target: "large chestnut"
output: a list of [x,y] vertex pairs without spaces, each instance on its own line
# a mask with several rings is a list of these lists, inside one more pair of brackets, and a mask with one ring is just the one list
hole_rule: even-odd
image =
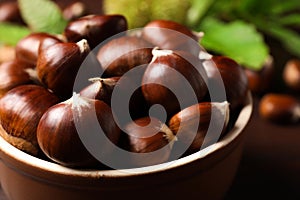
[[120,15],[88,15],[72,21],[68,23],[64,31],[64,34],[67,38],[69,42],[77,42],[83,39],[87,40],[92,50],[94,48],[106,39],[119,33],[123,32],[127,30],[127,22],[124,16]]
[[63,165],[73,167],[93,167],[100,163],[87,149],[81,139],[80,134],[88,140],[95,141],[95,135],[102,134],[100,131],[98,132],[97,126],[101,126],[104,136],[108,138],[108,140],[102,140],[96,141],[97,147],[96,147],[100,154],[104,154],[104,156],[110,156],[119,139],[120,131],[114,120],[110,107],[102,101],[89,99],[82,97],[78,94],[75,94],[69,99],[53,106],[47,110],[42,117],[38,125],[37,134],[38,143],[43,152],[52,160]]
[[180,111],[171,118],[168,123],[169,127],[176,136],[178,140],[177,144],[178,143],[182,144],[180,147],[184,149],[178,149],[175,151],[181,151],[181,153],[189,154],[198,151],[202,148],[212,144],[213,143],[218,141],[221,136],[225,133],[229,120],[229,102],[201,102],[201,103],[193,105]]
[[173,21],[165,20],[153,20],[144,26],[142,33],[142,38],[143,38],[161,49],[180,50],[186,51],[191,53],[194,55],[198,55],[201,49],[200,44],[199,46],[198,42],[203,33],[196,34],[187,27],[183,25]]
[[151,62],[147,67],[142,80],[142,91],[145,98],[149,105],[159,104],[164,107],[169,117],[184,108],[197,103],[203,99],[207,92],[207,88],[206,84],[207,78],[205,71],[200,60],[196,57],[185,52],[177,52],[169,50],[163,50],[153,49],[153,58]]
[[36,65],[41,45],[43,49],[54,44],[63,42],[62,41],[62,40],[55,36],[47,33],[31,33],[25,37],[20,40],[17,44],[15,48],[16,56],[17,59],[22,60],[29,63],[29,64]]
[[[144,117],[135,120],[127,124],[124,128],[126,134],[127,140],[127,144],[123,147],[127,150],[133,153],[129,160],[130,163],[135,166],[145,166],[157,164],[165,162],[168,160],[174,143],[176,140],[176,138],[168,126],[163,123],[159,120],[155,118],[151,117]],[[140,157],[135,155],[134,153],[139,153]],[[155,152],[152,155],[151,152]]]
[[122,36],[124,37],[115,38],[109,41],[102,46],[98,52],[97,57],[104,71],[104,76],[121,76],[128,71],[133,68],[140,65],[147,64],[151,61],[152,57],[152,53],[153,45],[139,37],[135,36]]
[[58,43],[51,46],[43,50],[41,50],[38,59],[36,68],[38,77],[41,83],[42,83],[56,94],[63,99],[70,98],[73,92],[74,81],[79,70],[81,65],[87,56],[90,51],[89,45],[86,40],[82,40],[76,43]]
[[36,135],[36,130],[40,119],[46,110],[53,105],[59,102],[59,100],[54,94],[50,92],[46,89],[40,86],[34,85],[23,85],[12,89],[5,94],[0,100],[0,121],[2,126],[7,134],[1,136],[5,139],[10,143],[16,147],[33,155],[37,155],[39,151]]

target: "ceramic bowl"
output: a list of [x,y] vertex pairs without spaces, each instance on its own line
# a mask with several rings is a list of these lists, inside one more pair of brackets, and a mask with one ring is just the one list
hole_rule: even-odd
[[0,179],[2,188],[8,199],[13,200],[78,200],[137,199],[141,200],[148,199],[179,199],[186,198],[209,199],[222,199],[231,185],[238,167],[240,161],[245,133],[244,129],[247,125],[252,113],[252,99],[250,93],[248,96],[248,102],[241,111],[232,129],[218,142],[198,152],[179,159],[160,168],[147,167],[142,170],[136,168],[124,171],[122,170],[80,170],[67,168],[51,162],[34,157],[19,150],[8,143],[0,137]]

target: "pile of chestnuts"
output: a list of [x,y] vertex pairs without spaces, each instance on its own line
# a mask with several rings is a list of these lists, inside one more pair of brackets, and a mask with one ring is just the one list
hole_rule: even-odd
[[[46,33],[32,33],[19,41],[15,48],[15,59],[1,64],[0,69],[1,82],[0,87],[0,108],[1,136],[14,146],[28,153],[69,167],[82,168],[103,167],[108,164],[95,157],[83,141],[83,137],[93,143],[101,156],[107,160],[119,158],[114,156],[117,148],[135,155],[145,155],[147,159],[139,160],[134,156],[125,158],[133,168],[163,163],[198,151],[222,138],[230,129],[240,110],[246,103],[248,90],[248,79],[241,66],[228,57],[208,54],[199,44],[202,34],[196,33],[182,25],[171,21],[159,20],[152,21],[138,31],[128,32],[126,19],[120,15],[88,15],[71,20],[61,35],[53,35]],[[92,136],[97,136],[99,124],[105,136],[103,140],[95,140]],[[187,146],[178,157],[174,156],[177,146]],[[150,114],[159,105],[165,109],[154,116]],[[207,134],[211,127],[220,127],[212,134]],[[130,118],[124,118],[123,113],[129,113]],[[115,109],[122,114],[116,116]],[[153,152],[158,152],[153,156],[147,156]]]

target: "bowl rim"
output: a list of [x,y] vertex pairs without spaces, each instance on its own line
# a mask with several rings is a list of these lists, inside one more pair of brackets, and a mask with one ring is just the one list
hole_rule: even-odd
[[[247,98],[247,102],[241,111],[234,125],[235,130],[230,130],[228,134],[227,134],[219,141],[197,152],[179,159],[165,163],[157,165],[137,168],[125,169],[94,170],[76,169],[65,167],[61,165],[35,157],[18,149],[6,141],[4,138],[0,137],[0,161],[4,162],[5,158],[2,156],[4,155],[18,162],[22,165],[37,169],[44,172],[50,172],[57,175],[66,176],[78,177],[85,178],[92,178],[99,179],[99,177],[115,177],[124,178],[130,176],[139,176],[156,173],[179,167],[203,158],[207,157],[213,153],[223,148],[233,141],[238,138],[241,133],[248,123],[252,115],[253,109],[253,102],[252,95],[250,91],[248,91]],[[2,127],[0,125],[0,131],[4,131]]]

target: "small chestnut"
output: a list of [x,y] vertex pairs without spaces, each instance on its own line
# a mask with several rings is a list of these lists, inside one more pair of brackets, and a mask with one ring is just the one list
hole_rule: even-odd
[[0,4],[0,22],[7,22],[20,24],[24,25],[24,22],[21,15],[18,4],[17,2],[5,2]]
[[200,150],[201,148],[206,147],[211,144],[218,141],[221,136],[225,133],[229,120],[230,116],[229,111],[229,103],[225,101],[226,102],[203,102],[191,106],[182,110],[175,115],[170,119],[168,123],[169,127],[176,136],[178,140],[177,143],[183,144],[182,147],[186,148],[186,151],[181,150],[182,153],[188,154],[193,153]]
[[147,64],[151,61],[152,57],[152,53],[151,52],[154,46],[141,38],[136,36],[123,36],[121,37],[112,39],[106,43],[100,48],[98,54],[97,52],[97,57],[104,71],[104,75],[109,77],[114,76],[121,76],[128,71],[133,68],[140,65]]
[[283,124],[291,123],[295,123],[300,121],[300,104],[298,100],[294,97],[290,95],[284,94],[280,94],[271,93],[264,95],[260,101],[259,106],[259,113],[262,118],[269,120],[276,123]]
[[206,86],[207,77],[206,73],[199,59],[191,54],[184,52],[178,52],[170,50],[163,50],[153,49],[153,59],[147,67],[142,80],[142,91],[146,100],[149,105],[160,104],[165,108],[168,118],[184,108],[197,103],[203,99],[207,92],[207,84]]
[[69,22],[64,31],[64,34],[69,42],[77,42],[83,39],[87,40],[92,50],[94,48],[106,39],[119,33],[123,32],[127,30],[127,22],[124,16],[120,15],[88,15]]
[[270,88],[274,73],[273,59],[270,57],[269,57],[263,67],[259,71],[246,68],[244,69],[247,77],[248,79],[248,84],[249,90],[255,94],[261,94],[267,92],[268,89]]
[[283,79],[285,82],[287,86],[296,91],[300,91],[300,60],[298,59],[291,59],[293,60],[289,60],[284,67],[283,74]]
[[71,3],[64,8],[63,9],[63,16],[66,20],[71,21],[84,16],[85,15],[87,15],[87,9],[86,5],[82,2],[78,1]]
[[54,94],[50,92],[46,89],[40,86],[34,85],[23,85],[14,88],[7,92],[0,100],[0,121],[3,128],[7,134],[1,135],[1,136],[14,146],[20,149],[33,155],[37,155],[39,152],[39,147],[37,143],[36,132],[37,126],[41,117],[48,108],[55,104],[59,102],[59,100]]
[[15,48],[16,58],[25,62],[28,62],[29,64],[36,65],[40,49],[40,45],[42,45],[44,49],[45,48],[54,44],[63,42],[59,38],[53,35],[46,33],[31,33],[25,37],[20,40],[17,44]]
[[36,68],[38,77],[41,83],[43,83],[47,88],[51,90],[61,98],[66,99],[70,98],[73,92],[74,81],[79,70],[81,65],[87,56],[90,51],[90,49],[86,40],[82,40],[76,43],[58,43],[51,46],[41,51],[38,57],[37,64]]
[[45,154],[47,156],[54,161],[63,165],[71,167],[96,167],[102,161],[99,161],[89,152],[78,134],[83,134],[83,137],[88,137],[88,140],[94,140],[95,135],[101,134],[96,127],[100,125],[103,131],[104,136],[108,138],[108,140],[101,140],[97,141],[97,150],[99,150],[101,154],[105,154],[105,156],[110,156],[119,139],[120,131],[114,120],[110,107],[102,101],[89,99],[82,97],[78,94],[74,94],[70,99],[55,105],[51,107],[45,112],[41,118],[37,128],[37,137],[38,143],[41,149]]
[[[134,155],[130,159],[131,164],[138,167],[158,164],[168,161],[173,145],[176,140],[176,138],[172,132],[168,127],[168,126],[163,123],[159,120],[155,118],[151,117],[144,117],[135,120],[127,124],[124,128],[127,138],[127,146],[125,146],[125,149],[130,151],[130,152],[142,154],[142,158],[136,157]],[[151,154],[152,151],[155,154]]]

